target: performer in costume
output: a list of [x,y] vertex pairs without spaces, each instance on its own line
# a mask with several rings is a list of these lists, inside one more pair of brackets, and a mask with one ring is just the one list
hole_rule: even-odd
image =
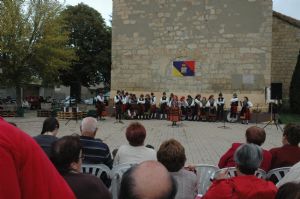
[[242,124],[248,124],[248,123],[251,118],[250,108],[254,105],[249,101],[248,97],[245,96],[243,101],[241,103],[242,108],[241,110],[240,117],[242,121]]
[[129,96],[128,92],[126,92],[122,99],[122,114],[125,114],[126,112],[126,115],[129,108]]
[[102,92],[99,92],[99,93],[96,98],[96,104],[97,116],[97,120],[99,117],[99,120],[102,120],[102,116],[104,109],[105,111],[105,106],[104,97]]
[[151,94],[150,101],[151,106],[150,115],[151,120],[152,119],[156,118],[156,98],[152,92]]
[[194,100],[189,94],[187,97],[187,107],[186,120],[193,120],[193,113],[194,107],[195,105]]
[[201,95],[199,94],[197,95],[196,96],[194,102],[195,102],[194,111],[195,118],[193,118],[197,121],[200,121],[201,117],[200,119],[201,111],[201,109],[203,105],[202,104],[201,99]]
[[115,107],[116,111],[116,120],[120,122],[120,123],[124,123],[121,121],[122,113],[122,96],[120,91],[117,91],[117,95],[114,98]]
[[160,100],[160,110],[161,114],[160,115],[160,119],[164,119],[166,118],[167,110],[167,105],[169,100],[168,99],[166,96],[166,94],[167,93],[163,92],[163,95]]
[[233,97],[230,101],[231,108],[230,115],[231,118],[235,118],[237,117],[238,105],[239,100],[236,93],[235,94],[234,92]]
[[202,105],[201,112],[201,119],[202,121],[206,121],[208,118],[207,117],[209,109],[210,108],[206,107],[207,101],[206,97],[203,97],[201,101]]
[[210,95],[210,96],[207,102],[206,106],[208,109],[208,117],[209,121],[216,121],[216,112],[217,104],[215,98],[214,100],[214,95]]
[[185,116],[187,113],[186,109],[187,111],[187,105],[188,107],[187,101],[186,101],[184,96],[183,95],[180,99],[179,106],[180,104],[181,114],[184,118],[182,120],[186,119],[185,118]]
[[173,95],[172,99],[170,100],[168,106],[169,104],[170,109],[169,114],[169,120],[172,121],[172,126],[176,126],[176,124],[179,120],[180,122],[180,117],[181,117],[179,104],[177,96]]
[[137,115],[138,119],[142,119],[144,118],[145,104],[145,99],[143,94],[141,94],[137,101],[138,107],[138,113]]
[[144,111],[144,119],[150,119],[150,113],[151,103],[151,99],[149,94],[146,94],[145,98]]
[[219,96],[217,100],[217,120],[221,121],[222,120],[224,119],[224,110],[225,100],[222,95],[222,93],[219,93]]

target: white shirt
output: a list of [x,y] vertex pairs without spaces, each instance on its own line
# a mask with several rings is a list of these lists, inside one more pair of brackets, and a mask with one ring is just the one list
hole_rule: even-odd
[[279,187],[286,183],[291,182],[299,183],[300,181],[300,162],[298,162],[298,163],[291,167],[290,171],[275,185],[278,187]]
[[217,105],[224,105],[225,103],[225,98],[224,98],[220,100],[219,99],[218,97],[217,101]]
[[195,103],[201,107],[203,106],[201,101],[196,98],[194,101]]
[[160,103],[163,104],[164,103],[168,103],[169,99],[168,101],[168,97],[167,96],[165,100],[164,101],[162,97],[160,100]]
[[117,94],[114,98],[114,102],[116,103],[120,103],[118,102],[122,101],[122,97],[118,95]]
[[151,96],[150,100],[151,98],[151,105],[156,105],[156,97],[154,95],[153,97]]
[[156,155],[156,151],[152,149],[148,148],[144,146],[136,146],[136,147],[129,145],[123,145],[119,147],[118,151],[114,160],[114,166],[121,164],[128,163],[140,163],[144,161],[151,160],[157,160]]
[[97,101],[104,102],[104,96],[97,95]]
[[232,102],[230,103],[237,102],[240,100],[238,98],[233,98],[229,101]]
[[139,97],[137,103],[138,104],[145,104],[145,99],[143,97],[142,101]]
[[[206,104],[206,107],[211,107],[210,101],[208,100]],[[216,99],[215,101],[214,99],[213,107],[217,107]]]
[[129,96],[125,96],[124,98],[123,96],[122,103],[125,104],[129,103]]

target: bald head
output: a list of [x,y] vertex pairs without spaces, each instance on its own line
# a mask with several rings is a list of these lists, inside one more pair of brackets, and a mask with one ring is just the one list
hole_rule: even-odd
[[246,131],[246,139],[247,143],[251,143],[256,144],[260,146],[263,144],[266,138],[266,134],[264,129],[262,128],[260,128],[255,126],[251,126],[253,127],[249,127]]
[[97,129],[97,120],[95,118],[91,117],[87,117],[82,120],[80,128],[81,132],[82,135],[85,136],[91,137],[95,137],[95,136]]
[[152,199],[171,199],[175,198],[176,192],[177,192],[176,183],[170,175],[166,168],[160,163],[156,161],[146,161],[128,170],[123,176],[119,195],[119,199],[145,199],[143,198]]

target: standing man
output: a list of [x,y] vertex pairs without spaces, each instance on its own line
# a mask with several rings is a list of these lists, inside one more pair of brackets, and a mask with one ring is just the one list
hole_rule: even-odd
[[167,93],[163,92],[163,95],[161,99],[160,100],[160,110],[161,112],[160,119],[164,119],[166,118],[165,115],[167,114],[167,110],[168,98],[167,99],[166,94]]
[[118,89],[117,94],[114,98],[115,107],[116,113],[116,120],[120,123],[124,123],[121,121],[122,113],[122,99],[123,99],[120,91]]
[[225,100],[222,95],[222,93],[219,93],[219,96],[217,100],[217,120],[221,121],[222,120],[224,119],[224,110]]
[[156,118],[156,98],[154,94],[155,93],[151,93],[150,102],[151,106],[150,111],[150,118],[152,119]]
[[239,100],[236,93],[235,94],[234,92],[233,97],[230,101],[231,109],[230,114],[230,118],[236,118],[237,116],[238,106]]
[[102,120],[102,114],[105,109],[105,105],[103,93],[101,92],[100,91],[96,98],[96,102],[97,116],[97,120],[99,117],[99,120]]

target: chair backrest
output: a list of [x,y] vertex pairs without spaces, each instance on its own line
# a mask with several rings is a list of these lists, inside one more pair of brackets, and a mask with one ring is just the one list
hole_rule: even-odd
[[[226,177],[229,178],[237,176],[237,171],[236,167],[227,167],[229,168],[224,168],[219,170],[215,172],[215,176],[216,176],[220,173],[225,172],[227,169],[228,171],[228,173]],[[259,169],[255,172],[255,176],[259,178],[266,179],[266,172],[264,170],[260,169]]]
[[111,187],[112,198],[114,199],[118,199],[118,194],[120,187],[121,182],[123,174],[129,169],[133,166],[137,164],[135,163],[127,163],[125,164],[121,164],[113,167],[112,171],[111,172],[111,176],[112,180]]
[[290,170],[291,167],[280,167],[282,168],[277,168],[272,170],[268,172],[267,176],[267,180],[269,180],[275,183],[275,184],[281,180]]
[[211,184],[211,178],[213,178],[215,174],[215,172],[219,169],[215,166],[211,165],[199,164],[200,165],[195,165],[195,167],[197,175],[199,181],[198,190],[198,194],[203,195],[205,194]]
[[88,173],[96,176],[100,178],[102,174],[102,173],[106,173],[106,174],[109,178],[110,176],[111,171],[109,167],[103,164],[82,164],[82,168],[81,169],[82,173]]

